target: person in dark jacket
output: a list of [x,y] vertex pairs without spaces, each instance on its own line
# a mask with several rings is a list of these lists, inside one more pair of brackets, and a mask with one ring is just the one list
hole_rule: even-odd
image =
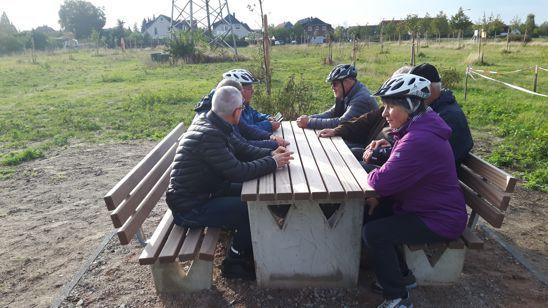
[[248,180],[270,173],[288,164],[292,154],[281,147],[274,151],[249,145],[234,137],[233,128],[239,121],[243,109],[242,96],[239,90],[233,87],[228,86],[217,89],[212,101],[212,110],[199,116],[183,135],[175,156],[168,189],[166,195],[166,201],[173,214],[175,224],[185,227],[217,227],[236,230],[229,252],[222,265],[222,274],[228,278],[254,278],[254,269],[251,264],[252,254],[249,220],[246,203],[241,201],[241,183]]
[[[243,121],[239,121],[235,128],[234,133],[240,140],[257,147],[268,148],[273,150],[280,146],[287,146],[289,143],[279,136],[275,136],[255,126],[249,125]],[[195,108],[196,114],[194,119],[198,118],[201,114],[205,113],[211,109],[211,101],[215,92],[215,88],[210,93],[202,98]],[[243,88],[241,84],[233,79],[223,79],[217,84],[216,89],[223,86],[231,86],[235,87],[243,93]]]
[[[265,148],[275,150],[279,146],[287,146],[289,143],[280,136],[276,136],[254,126],[249,125],[244,122],[240,120],[238,124],[234,126],[234,135],[242,141],[250,144],[256,147]],[[232,86],[236,88],[241,92],[243,97],[244,92],[243,88],[240,82],[236,81],[233,79],[222,79],[218,84],[216,88],[219,88],[225,86]]]
[[378,105],[375,99],[371,96],[367,87],[356,79],[357,75],[356,69],[353,65],[347,64],[340,64],[335,67],[327,77],[326,82],[330,83],[335,97],[335,104],[328,110],[320,114],[310,115],[301,115],[297,120],[297,125],[302,128],[320,129],[327,128],[333,128],[337,126],[341,123],[371,111],[378,109]]
[[449,141],[451,145],[455,159],[456,165],[459,166],[462,161],[466,157],[473,147],[473,141],[466,117],[464,113],[458,104],[451,90],[442,88],[441,79],[437,70],[434,66],[428,63],[424,63],[414,67],[410,73],[427,78],[431,83],[430,89],[432,94],[429,98],[425,100],[425,104],[429,106],[448,124],[452,131]]
[[[473,146],[473,141],[466,117],[456,101],[450,89],[442,89],[441,79],[436,68],[432,64],[425,63],[412,68],[408,72],[425,78],[431,82],[430,86],[431,96],[424,103],[438,113],[443,120],[448,124],[452,131],[449,141],[452,148],[455,160],[455,165],[459,166],[462,161],[468,154]],[[387,125],[380,111],[377,110],[361,116],[354,120],[342,123],[334,129],[325,129],[319,132],[320,137],[325,137],[340,136],[354,145],[356,144],[371,143],[367,148],[370,152],[364,153],[365,149],[351,148],[358,159],[363,157],[364,163],[369,164],[373,153],[378,147],[390,147],[390,143],[383,140],[379,141],[372,141],[371,137],[379,132],[378,126]],[[393,74],[395,75],[399,72],[407,73],[400,69]],[[371,132],[377,129],[377,132]]]
[[233,69],[223,74],[223,78],[234,80],[240,82],[243,88],[244,106],[245,107],[242,113],[241,120],[247,124],[258,128],[270,133],[279,129],[281,123],[275,120],[271,115],[260,113],[251,106],[251,102],[254,92],[254,84],[260,82],[248,70],[242,69]]
[[453,164],[454,158],[449,141],[451,130],[441,117],[423,102],[430,96],[429,88],[430,82],[425,78],[411,74],[402,74],[394,76],[387,80],[375,94],[382,98],[384,109],[383,116],[387,121],[394,137],[395,142],[387,162],[381,167],[369,173],[367,181],[380,197],[380,201],[374,197],[366,200],[369,207],[366,222],[363,228],[363,240],[373,260],[375,272],[378,282],[373,285],[374,289],[381,290],[386,301],[379,307],[412,307],[407,288],[414,284],[412,277],[398,248],[401,244],[419,244],[456,240],[464,230],[467,219],[464,197],[459,185],[455,168]]

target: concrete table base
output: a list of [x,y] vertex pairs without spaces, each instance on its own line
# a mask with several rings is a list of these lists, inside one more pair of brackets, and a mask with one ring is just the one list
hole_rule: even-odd
[[180,293],[200,291],[201,290],[210,288],[212,283],[213,262],[198,259],[193,261],[188,270],[185,270],[184,266],[178,261],[167,263],[154,263],[151,267],[156,289],[158,293],[180,294]]
[[[278,201],[266,202],[262,201],[248,202],[248,206],[257,278],[257,282],[260,287],[283,288],[323,287],[329,288],[338,287],[357,287],[359,268],[361,244],[361,226],[363,218],[364,199],[354,199],[352,200],[328,200]],[[282,225],[277,223],[275,217],[269,209],[268,205],[290,205],[289,210]],[[319,205],[339,204],[338,210],[328,218]]]
[[466,248],[454,249],[447,248],[436,263],[432,266],[423,250],[412,251],[405,245],[403,244],[406,261],[409,268],[415,276],[419,285],[441,285],[454,283],[458,280],[463,268]]

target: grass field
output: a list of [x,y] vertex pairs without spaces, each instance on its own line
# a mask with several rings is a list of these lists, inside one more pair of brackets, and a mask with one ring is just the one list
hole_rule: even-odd
[[[194,114],[192,110],[195,103],[219,81],[222,72],[235,67],[254,68],[258,66],[256,47],[247,47],[239,51],[251,60],[244,62],[169,66],[152,63],[149,59],[149,51],[101,51],[97,57],[91,50],[39,54],[35,65],[27,54],[0,58],[0,178],[10,177],[19,163],[47,155],[52,148],[65,146],[72,139],[95,143],[113,140],[160,139],[179,121],[189,123]],[[453,43],[430,43],[429,47],[422,47],[416,62],[430,62],[442,70],[442,79],[450,69],[457,72],[457,83],[452,87],[458,100],[468,117],[472,130],[490,136],[493,149],[489,160],[498,165],[510,168],[527,181],[526,186],[547,192],[548,172],[548,149],[547,98],[529,95],[483,79],[469,80],[468,101],[463,100],[463,78],[466,65],[477,53],[477,46],[470,44],[463,49],[456,49]],[[292,73],[301,76],[309,88],[309,113],[320,111],[333,103],[330,87],[323,82],[331,67],[322,63],[327,54],[327,46],[274,46],[272,51],[273,91],[279,93]],[[396,69],[409,62],[409,44],[387,43],[382,54],[380,45],[360,46],[357,61],[360,79],[373,91]],[[503,53],[504,44],[488,44],[485,48],[484,65],[474,68],[505,72],[538,65],[548,69],[548,45],[511,45],[511,53]],[[533,70],[493,77],[532,90]],[[334,44],[333,59],[336,63],[350,62],[351,46]],[[540,71],[538,81],[538,92],[548,94],[548,72]]]

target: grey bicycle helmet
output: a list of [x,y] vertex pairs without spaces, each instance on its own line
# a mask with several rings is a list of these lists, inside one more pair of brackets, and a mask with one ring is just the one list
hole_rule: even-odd
[[355,67],[353,65],[349,64],[340,64],[336,66],[333,69],[329,74],[326,79],[326,82],[332,82],[336,80],[342,80],[349,77],[354,78],[357,76],[357,71]]
[[254,77],[248,70],[242,69],[234,69],[229,71],[228,71],[223,74],[223,79],[229,79],[240,82],[242,85],[247,84],[257,83],[260,81]]

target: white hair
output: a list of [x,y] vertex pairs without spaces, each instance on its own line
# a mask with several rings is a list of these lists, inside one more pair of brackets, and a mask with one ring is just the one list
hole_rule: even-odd
[[407,74],[412,70],[413,66],[409,65],[405,65],[394,71],[393,76],[400,74]]
[[431,88],[435,89],[439,92],[441,92],[442,88],[442,83],[440,82],[431,82]]
[[241,92],[237,88],[230,86],[224,86],[217,89],[214,94],[212,100],[212,111],[221,116],[228,116],[232,114],[236,108],[240,107],[243,103],[243,98]]

